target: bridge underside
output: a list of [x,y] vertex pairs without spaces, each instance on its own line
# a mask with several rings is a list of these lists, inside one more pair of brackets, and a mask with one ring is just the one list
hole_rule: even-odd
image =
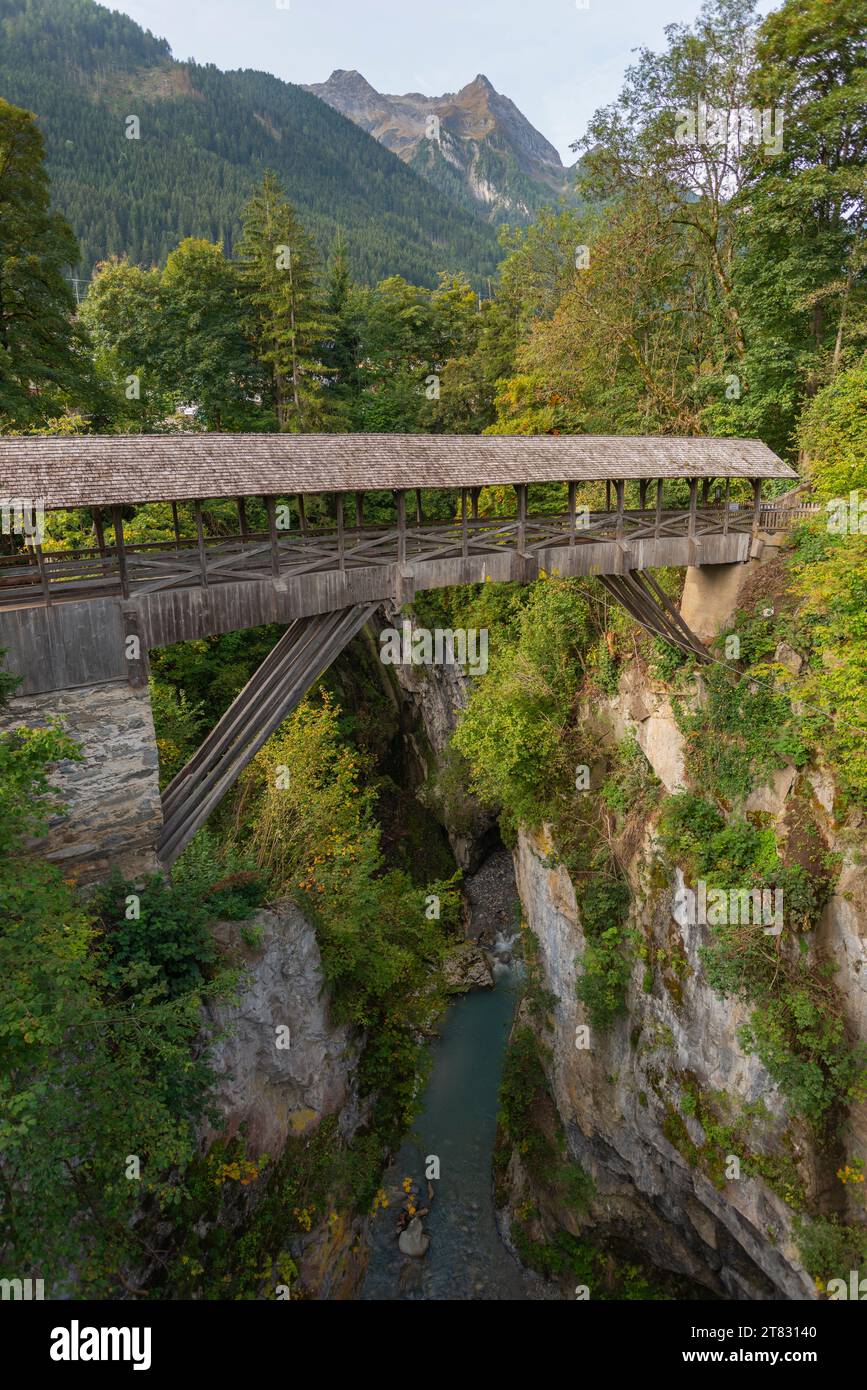
[[376,605],[361,605],[293,622],[194,755],[163,793],[163,826],[156,848],[160,862],[170,866],[273,732],[303,698],[313,684],[372,615]]

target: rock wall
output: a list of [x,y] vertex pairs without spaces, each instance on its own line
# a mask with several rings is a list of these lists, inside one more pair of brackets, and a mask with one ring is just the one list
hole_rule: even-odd
[[[229,1140],[245,1125],[245,1155],[253,1160],[267,1153],[270,1169],[278,1162],[289,1138],[310,1135],[327,1116],[336,1116],[342,1137],[350,1140],[366,1117],[357,1095],[356,1074],[363,1038],[345,1025],[335,1025],[331,1018],[315,931],[295,905],[283,900],[257,912],[247,923],[223,922],[211,928],[226,958],[245,972],[238,1002],[212,1005],[205,1009],[204,1030],[210,1057],[218,1076],[215,1098],[221,1120],[201,1133],[206,1148],[217,1136]],[[332,1212],[321,1214],[306,1233],[292,1238],[292,1251],[305,1295],[319,1300],[345,1300],[359,1297],[368,1259],[367,1219],[341,1209],[336,1199]],[[241,1203],[233,1215],[240,1236],[251,1213],[250,1203]]]
[[[399,690],[407,752],[420,769],[425,784],[421,794],[429,808],[444,826],[456,863],[465,871],[474,872],[499,841],[496,815],[482,806],[453,775],[449,744],[469,695],[470,683],[459,666],[446,664],[439,666],[394,665],[386,668],[393,676]],[[399,627],[408,615],[415,626],[415,621],[406,608],[386,603],[377,615],[378,627]]]
[[[684,1114],[684,1092],[725,1095],[734,1113],[758,1115],[762,1153],[786,1157],[797,1171],[797,1185],[809,1201],[847,1221],[861,1214],[834,1176],[839,1163],[866,1151],[867,1105],[853,1105],[837,1141],[820,1148],[804,1125],[790,1118],[776,1085],[758,1059],[743,1052],[736,1037],[749,1012],[733,1000],[719,998],[708,985],[699,952],[709,928],[679,923],[672,909],[682,878],[666,878],[656,847],[654,816],[624,854],[633,899],[630,922],[640,942],[627,990],[627,1012],[607,1033],[592,1035],[589,1050],[576,1047],[576,1027],[587,1019],[576,997],[577,960],[586,948],[575,892],[548,833],[521,833],[515,853],[516,876],[526,921],[538,939],[544,982],[556,998],[551,1035],[550,1081],[572,1156],[595,1178],[599,1195],[586,1219],[597,1234],[626,1237],[660,1265],[699,1281],[717,1293],[738,1298],[810,1299],[818,1295],[800,1260],[795,1239],[796,1213],[774,1184],[754,1175],[715,1183],[690,1156],[690,1146],[707,1142],[699,1117]],[[826,768],[814,768],[799,778],[792,766],[776,772],[766,786],[754,787],[743,809],[772,817],[781,843],[796,835],[805,803],[824,849],[840,857],[841,871],[807,949],[834,963],[850,1037],[867,1041],[867,869],[863,863],[864,817],[856,812],[838,820],[833,774]],[[683,740],[667,700],[631,663],[623,673],[618,691],[594,710],[597,727],[610,741],[635,736],[667,792],[686,785]],[[571,1230],[574,1219],[561,1211],[564,1226]],[[695,699],[701,698],[701,676],[697,677]]]
[[289,1135],[310,1132],[324,1116],[339,1115],[343,1133],[349,1138],[361,1119],[353,1080],[361,1049],[359,1037],[348,1027],[332,1024],[315,931],[296,906],[287,900],[259,911],[249,923],[220,923],[211,929],[224,954],[244,970],[244,983],[239,1002],[208,1007],[206,1028],[215,1041],[209,1055],[219,1079],[216,1098],[223,1117],[219,1133],[231,1139],[242,1124],[246,1125],[247,1151],[252,1158],[266,1153],[272,1161],[278,1159]]
[[[545,983],[555,997],[550,1081],[571,1154],[594,1179],[598,1194],[585,1220],[598,1240],[616,1236],[642,1251],[655,1263],[733,1298],[806,1298],[814,1296],[813,1285],[799,1263],[792,1235],[792,1212],[763,1181],[744,1177],[719,1189],[666,1137],[666,1122],[686,1083],[738,1096],[746,1104],[762,1099],[769,1112],[768,1128],[779,1139],[787,1124],[775,1087],[756,1059],[742,1055],[735,1035],[745,1016],[740,1008],[718,999],[704,982],[697,954],[703,929],[678,926],[671,914],[674,884],[649,894],[652,834],[645,839],[630,869],[637,900],[645,903],[636,913],[635,926],[654,938],[660,953],[681,952],[687,968],[678,970],[680,989],[669,990],[658,977],[648,991],[642,961],[637,961],[628,988],[628,1013],[606,1034],[590,1034],[590,1048],[576,1047],[576,1027],[586,1020],[575,994],[576,958],[586,947],[569,874],[552,859],[554,847],[545,835],[521,834],[515,854],[516,876],[527,923],[538,939]],[[698,1121],[691,1138],[703,1142]]]
[[0,715],[0,728],[41,727],[61,718],[67,732],[81,745],[82,761],[64,761],[56,766],[51,779],[66,804],[66,813],[56,816],[38,847],[71,877],[84,884],[106,878],[115,868],[130,880],[159,869],[153,848],[162,825],[157,749],[148,687],[135,687],[124,680],[12,698]]

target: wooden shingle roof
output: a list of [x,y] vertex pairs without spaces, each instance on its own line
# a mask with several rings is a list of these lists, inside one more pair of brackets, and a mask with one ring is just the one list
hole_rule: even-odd
[[0,499],[24,497],[49,509],[244,496],[385,489],[447,488],[520,483],[692,477],[797,478],[795,471],[759,440],[625,436],[475,436],[369,434],[192,434],[53,437],[0,437]]

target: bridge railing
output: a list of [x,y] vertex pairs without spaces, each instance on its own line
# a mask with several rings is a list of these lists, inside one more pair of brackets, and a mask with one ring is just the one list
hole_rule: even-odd
[[[278,532],[274,546],[270,532],[196,538],[63,551],[28,550],[0,558],[0,609],[56,600],[65,601],[124,594],[144,594],[155,591],[320,572],[485,555],[512,549],[530,553],[549,548],[609,541],[633,542],[642,539],[713,535],[751,531],[755,519],[753,508],[715,505],[686,509],[635,509],[571,514],[461,518],[435,525],[318,527]],[[771,503],[760,508],[759,529],[781,531],[821,511],[817,504],[775,506]]]

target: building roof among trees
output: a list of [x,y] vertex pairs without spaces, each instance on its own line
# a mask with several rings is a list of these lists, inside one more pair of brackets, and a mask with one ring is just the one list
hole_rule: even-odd
[[502,436],[359,434],[189,434],[52,437],[38,436],[0,437],[0,498],[26,498],[52,509],[243,496],[387,489],[447,488],[524,483],[684,477],[706,478],[797,479],[797,473],[759,440],[633,436]]

